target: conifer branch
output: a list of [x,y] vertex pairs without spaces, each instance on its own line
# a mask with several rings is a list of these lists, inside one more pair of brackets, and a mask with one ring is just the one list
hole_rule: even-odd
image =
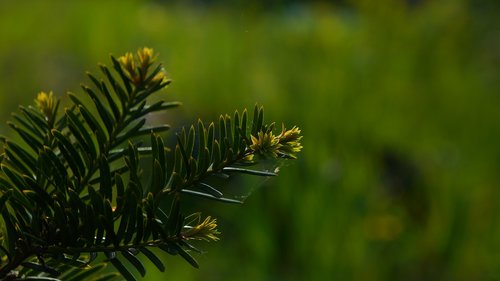
[[[164,125],[145,127],[146,119],[150,113],[164,111],[176,107],[181,103],[160,101],[152,104],[148,103],[150,96],[168,86],[170,82],[152,49],[142,47],[136,54],[128,53],[118,58],[111,56],[112,68],[100,64],[102,78],[87,73],[93,86],[81,85],[85,95],[68,94],[71,106],[59,110],[60,100],[51,92],[40,92],[35,101],[36,107],[20,107],[20,114],[13,115],[14,122],[7,123],[25,143],[17,144],[5,137],[0,138],[4,152],[0,156],[0,209],[2,225],[0,229],[0,280],[18,280],[29,279],[33,276],[47,280],[81,280],[89,278],[108,280],[120,276],[128,280],[136,280],[133,270],[143,276],[147,273],[138,256],[149,259],[162,272],[165,268],[162,261],[148,248],[156,248],[173,255],[178,255],[197,268],[199,263],[189,254],[197,249],[189,243],[194,240],[217,241],[219,233],[216,221],[209,216],[202,218],[198,212],[186,217],[181,211],[181,193],[228,203],[241,203],[236,199],[226,198],[220,189],[210,184],[210,178],[216,176],[230,177],[234,173],[268,177],[275,176],[277,172],[248,167],[258,164],[261,159],[295,159],[302,148],[300,130],[295,127],[287,131],[283,124],[281,134],[273,134],[274,124],[265,125],[263,108],[255,105],[253,119],[250,123],[247,111],[221,116],[217,123],[211,123],[206,127],[202,121],[177,134],[177,143],[173,149],[166,147],[162,134],[171,127]],[[99,277],[98,273],[109,261],[119,273]],[[106,257],[106,263],[94,262],[100,254]],[[142,174],[145,168],[152,172],[148,181]],[[150,166],[139,160],[145,157],[151,159]],[[125,267],[122,260],[127,260],[133,267]],[[168,214],[162,209],[170,203]]]

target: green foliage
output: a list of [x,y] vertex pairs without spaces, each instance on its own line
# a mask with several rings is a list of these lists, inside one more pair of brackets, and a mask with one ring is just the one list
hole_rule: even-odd
[[[0,208],[3,224],[0,249],[0,278],[34,280],[109,280],[121,276],[128,280],[136,280],[135,274],[146,276],[146,269],[139,256],[149,259],[160,271],[166,270],[163,262],[151,249],[157,248],[172,255],[179,255],[194,267],[198,267],[198,262],[190,253],[197,250],[190,242],[194,240],[213,241],[219,240],[216,219],[196,213],[187,216],[182,213],[181,204],[183,194],[230,203],[242,203],[237,200],[225,197],[218,187],[210,185],[209,178],[216,176],[227,179],[235,173],[268,177],[276,175],[274,171],[250,169],[262,159],[295,158],[300,149],[300,130],[295,127],[287,131],[283,125],[280,135],[273,135],[274,124],[265,124],[263,118],[264,112],[262,107],[255,106],[253,121],[249,121],[247,111],[221,116],[217,126],[212,122],[208,126],[202,121],[177,134],[177,143],[173,149],[167,148],[162,133],[170,128],[167,124],[146,126],[148,114],[164,111],[178,106],[178,102],[159,101],[149,104],[149,97],[171,83],[151,48],[141,48],[136,55],[129,53],[118,58],[111,56],[112,68],[100,64],[103,79],[88,73],[92,86],[81,85],[86,97],[69,93],[70,105],[59,111],[61,101],[51,93],[41,92],[35,101],[37,106],[22,107],[9,125],[25,143],[19,144],[2,137],[4,152],[1,156],[0,189]],[[99,275],[108,261],[120,272]],[[147,180],[142,171],[147,168],[152,173]],[[169,213],[162,209],[165,204],[171,204]]]
[[[499,1],[347,1],[348,8],[317,1],[263,12],[229,7],[174,5],[169,1],[29,1],[3,1],[0,18],[2,34],[0,58],[0,119],[5,120],[18,104],[28,105],[38,89],[50,89],[59,95],[68,89],[77,92],[83,68],[98,74],[94,61],[106,62],[109,51],[117,54],[147,44],[155,47],[174,81],[167,91],[167,100],[181,100],[185,106],[153,118],[160,124],[166,121],[174,128],[202,117],[205,121],[218,120],[219,113],[251,106],[256,101],[265,106],[267,121],[285,121],[288,129],[297,124],[308,135],[303,144],[307,149],[274,180],[246,176],[228,189],[212,182],[229,198],[233,191],[239,195],[261,182],[266,191],[253,193],[244,206],[220,204],[205,200],[196,201],[197,209],[191,211],[185,199],[182,208],[187,214],[197,211],[218,218],[221,243],[199,243],[205,255],[194,254],[200,263],[201,270],[191,270],[185,261],[153,249],[166,265],[166,274],[160,273],[152,263],[145,261],[148,280],[249,280],[500,280],[500,225],[498,221],[500,210],[498,139],[500,135],[499,103],[498,22]],[[19,138],[0,121],[1,132],[19,144]],[[173,128],[167,137],[175,137]]]

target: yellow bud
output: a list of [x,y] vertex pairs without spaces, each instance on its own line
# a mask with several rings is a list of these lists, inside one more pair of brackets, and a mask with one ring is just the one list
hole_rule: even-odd
[[186,226],[185,229],[187,230],[182,233],[185,239],[190,239],[210,241],[216,241],[220,239],[216,236],[221,233],[217,229],[217,223],[216,219],[212,219],[209,215],[204,221],[195,226]]
[[277,153],[281,145],[278,138],[271,132],[259,132],[256,138],[253,134],[251,137],[252,145],[251,143],[250,147],[254,152],[262,155],[266,155],[274,157],[277,157]]
[[35,100],[36,105],[39,109],[46,117],[51,118],[52,112],[54,108],[55,103],[52,91],[48,93],[47,93],[43,91],[38,94],[36,99]]
[[[156,59],[153,49],[145,47],[137,50],[136,54],[128,53],[118,58],[118,60],[123,68],[125,73],[133,84],[137,86],[144,82],[147,77],[149,73],[149,69]],[[153,77],[150,81],[155,82],[166,80],[166,76],[164,72],[160,72]]]
[[153,49],[145,47],[138,50],[137,53],[139,61],[140,64],[142,69],[145,69],[151,65],[151,63],[153,63],[156,58],[155,57]]
[[124,55],[119,57],[118,59],[119,61],[125,69],[129,72],[134,72],[135,70],[135,64],[134,59],[132,53],[129,52]]
[[162,82],[166,82],[168,79],[165,72],[163,70],[159,72],[153,77],[153,78],[151,82],[153,83]]

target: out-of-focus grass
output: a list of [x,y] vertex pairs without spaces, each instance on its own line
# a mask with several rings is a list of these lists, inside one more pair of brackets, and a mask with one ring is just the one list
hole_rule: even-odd
[[107,53],[120,54],[146,45],[158,50],[174,82],[169,91],[170,98],[183,101],[186,106],[168,116],[177,128],[200,117],[211,119],[221,113],[252,106],[256,101],[266,106],[267,119],[300,125],[304,135],[304,150],[299,160],[282,169],[280,177],[266,182],[241,206],[203,204],[204,208],[218,216],[223,234],[220,243],[199,246],[209,252],[198,257],[202,269],[194,270],[179,258],[166,256],[167,272],[161,276],[152,267],[147,276],[154,280],[341,280],[500,280],[500,191],[499,105],[498,33],[492,11],[477,9],[463,1],[443,1],[449,3],[429,3],[408,7],[396,1],[383,5],[360,1],[346,9],[324,5],[298,6],[258,13],[241,10],[171,6],[145,1],[73,1],[0,3],[0,95],[1,115],[4,120],[18,103],[30,103],[38,90],[77,91],[85,69],[96,71],[95,61],[107,62]]

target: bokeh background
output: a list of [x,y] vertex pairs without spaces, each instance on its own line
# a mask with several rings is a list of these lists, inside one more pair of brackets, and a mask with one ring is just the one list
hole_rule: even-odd
[[[283,168],[279,177],[263,182],[241,206],[204,203],[200,208],[219,218],[222,241],[198,246],[207,252],[196,256],[202,267],[194,270],[181,258],[164,255],[168,270],[161,274],[149,263],[148,280],[500,280],[500,8],[499,1],[433,1],[413,0],[363,1],[208,1],[0,1],[0,118],[6,121],[19,104],[31,104],[39,90],[52,90],[59,96],[68,91],[78,92],[86,70],[97,72],[96,62],[108,63],[109,53],[119,55],[146,45],[157,50],[174,82],[164,94],[166,99],[183,101],[184,107],[172,112],[166,121],[178,129],[201,118],[209,120],[238,109],[251,108],[257,102],[266,107],[266,120],[296,124],[302,129],[304,150],[299,159]],[[1,121],[0,134],[13,135]]]

